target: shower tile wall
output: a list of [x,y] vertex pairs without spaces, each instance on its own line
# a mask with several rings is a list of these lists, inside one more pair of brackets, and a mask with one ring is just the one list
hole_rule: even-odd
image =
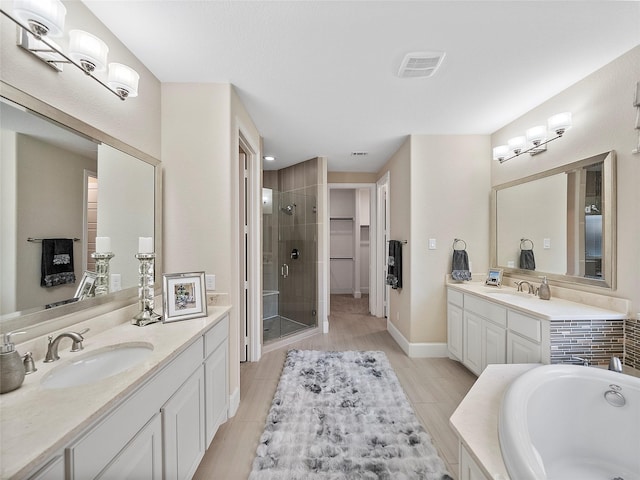
[[263,187],[271,189],[273,192],[272,202],[273,206],[272,213],[263,215],[263,291],[278,291],[279,263],[277,247],[278,245],[278,218],[277,207],[279,200],[277,196],[278,184],[278,171],[263,171]]

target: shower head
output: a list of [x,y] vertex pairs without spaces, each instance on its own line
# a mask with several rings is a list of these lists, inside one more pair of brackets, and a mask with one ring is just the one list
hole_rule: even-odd
[[290,216],[293,215],[294,212],[294,208],[297,206],[294,204],[290,204],[284,207],[280,207],[280,210],[284,213]]

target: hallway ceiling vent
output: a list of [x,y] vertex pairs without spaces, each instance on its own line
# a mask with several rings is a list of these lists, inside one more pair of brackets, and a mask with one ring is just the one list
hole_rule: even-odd
[[354,151],[349,154],[353,157],[364,156],[368,155],[368,152],[364,151]]
[[401,64],[397,75],[402,78],[424,78],[432,76],[436,71],[442,62],[446,52],[414,52],[406,54]]

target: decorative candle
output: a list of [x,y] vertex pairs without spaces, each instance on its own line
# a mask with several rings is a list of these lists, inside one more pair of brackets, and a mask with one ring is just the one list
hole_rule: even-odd
[[104,253],[111,252],[111,238],[109,237],[96,237],[96,252],[100,253]]
[[139,237],[139,242],[138,253],[153,253],[154,249],[153,244],[153,237]]

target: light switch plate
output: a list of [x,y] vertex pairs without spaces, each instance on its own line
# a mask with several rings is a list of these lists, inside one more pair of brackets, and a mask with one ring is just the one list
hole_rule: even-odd
[[550,238],[544,238],[543,241],[543,248],[546,249],[550,249],[551,247],[551,242]]
[[428,248],[431,250],[435,250],[436,248],[436,239],[434,238],[430,238],[428,241]]
[[206,274],[205,276],[206,290],[209,291],[215,290],[215,275],[213,274]]
[[110,275],[110,280],[109,291],[112,292],[120,291],[122,288],[121,274],[114,273]]

